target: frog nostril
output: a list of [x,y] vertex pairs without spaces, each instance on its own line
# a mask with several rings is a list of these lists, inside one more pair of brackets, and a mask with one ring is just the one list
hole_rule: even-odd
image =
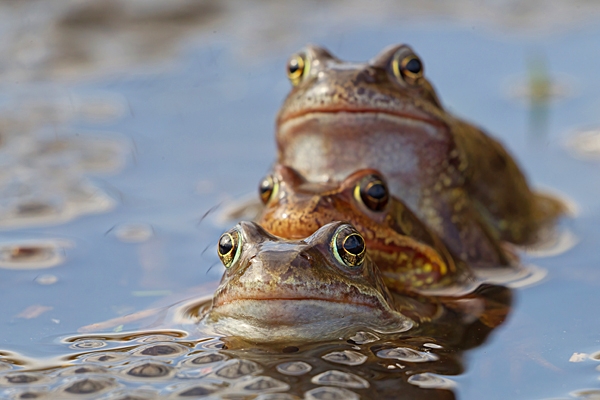
[[304,259],[310,262],[312,261],[312,257],[308,254],[304,253],[300,253],[299,256]]

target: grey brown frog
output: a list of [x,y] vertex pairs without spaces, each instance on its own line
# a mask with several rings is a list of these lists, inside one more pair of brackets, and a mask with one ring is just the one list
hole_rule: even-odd
[[288,74],[293,86],[277,117],[276,130],[279,164],[292,166],[311,182],[339,182],[358,169],[371,168],[379,170],[387,180],[392,195],[402,200],[442,238],[451,250],[464,259],[492,265],[509,264],[510,258],[498,243],[505,240],[519,245],[536,242],[538,230],[562,212],[563,208],[560,202],[532,191],[519,167],[501,144],[473,125],[450,114],[443,107],[431,84],[425,77],[423,62],[408,45],[395,45],[387,48],[367,63],[351,63],[340,60],[320,46],[309,46],[292,56],[288,64]]
[[255,222],[242,222],[221,236],[218,246],[218,253],[226,269],[220,285],[214,295],[212,304],[204,321],[219,333],[259,342],[336,339],[348,331],[367,328],[382,332],[401,332],[413,327],[413,322],[398,310],[398,305],[386,287],[378,270],[366,253],[364,238],[350,225],[339,222],[327,224],[308,237],[300,240],[281,239],[268,233]]

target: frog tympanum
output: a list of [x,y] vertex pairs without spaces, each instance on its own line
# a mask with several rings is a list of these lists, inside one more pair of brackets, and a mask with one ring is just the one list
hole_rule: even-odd
[[293,87],[277,116],[276,131],[279,164],[291,166],[311,182],[340,182],[358,169],[371,168],[379,170],[387,180],[391,194],[404,202],[438,234],[450,249],[463,259],[496,265],[509,263],[509,257],[501,250],[500,241],[524,244],[535,242],[539,228],[562,212],[562,205],[557,201],[533,192],[519,167],[501,144],[476,127],[448,113],[425,76],[423,63],[411,48],[405,45],[395,45],[387,48],[367,63],[348,63],[337,58],[321,47],[309,46],[291,57],[288,63],[288,75]]

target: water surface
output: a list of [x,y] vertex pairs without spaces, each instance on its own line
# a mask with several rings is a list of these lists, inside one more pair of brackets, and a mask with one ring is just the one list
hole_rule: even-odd
[[[252,192],[275,158],[273,118],[289,87],[283,68],[289,55],[308,42],[320,43],[345,60],[367,60],[388,44],[408,42],[424,60],[425,69],[446,108],[484,127],[509,147],[535,186],[554,190],[571,199],[578,209],[575,217],[562,221],[561,229],[572,233],[576,245],[549,255],[525,254],[523,260],[547,270],[547,278],[534,286],[515,289],[510,316],[484,343],[460,355],[460,367],[436,370],[442,380],[433,386],[449,390],[421,389],[429,398],[585,398],[583,390],[600,388],[597,353],[600,349],[599,286],[600,156],[593,146],[600,124],[597,110],[600,105],[598,3],[490,1],[481,6],[463,0],[450,9],[434,1],[405,7],[381,2],[366,9],[360,3],[343,6],[335,2],[283,6],[259,1],[243,6],[233,2],[175,2],[171,4],[112,1],[44,3],[34,0],[1,5],[2,33],[0,73],[0,165],[0,286],[4,298],[0,324],[0,346],[7,360],[20,360],[29,367],[63,356],[84,363],[85,355],[75,356],[67,340],[81,327],[171,302],[173,293],[188,297],[210,295],[223,270],[214,251],[219,234],[233,225],[216,217],[231,201]],[[200,338],[190,337],[160,363],[183,366],[206,349]],[[368,345],[356,350],[346,343],[334,351],[354,350],[370,358],[362,367],[343,365],[343,371],[359,376],[375,371],[376,355]],[[135,336],[103,338],[106,347],[126,347],[126,362],[144,347]],[[299,386],[308,391],[324,386],[311,380],[335,364],[318,361]],[[262,352],[253,361],[273,379],[295,386],[274,364],[265,363]],[[168,372],[156,385],[165,394],[186,392]],[[306,360],[316,360],[334,350],[324,345],[301,353]],[[58,369],[43,379],[65,390],[70,383],[56,377],[69,372]],[[531,94],[531,81],[548,81],[549,96]],[[232,352],[227,359],[251,358],[251,353]],[[294,358],[278,348],[277,362]],[[8,383],[2,390],[18,396],[18,389]],[[127,378],[128,364],[114,369]],[[368,399],[368,388],[354,389]],[[406,387],[421,387],[400,379]]]

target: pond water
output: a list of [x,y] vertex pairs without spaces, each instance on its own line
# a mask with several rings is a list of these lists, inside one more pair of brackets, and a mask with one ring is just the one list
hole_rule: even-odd
[[[331,2],[285,5],[275,2],[161,1],[66,1],[56,4],[32,0],[1,4],[0,83],[0,282],[3,301],[0,324],[0,394],[19,398],[29,386],[40,392],[56,392],[60,396],[117,398],[129,387],[144,398],[162,396],[253,396],[280,392],[317,399],[350,398],[352,391],[366,399],[376,390],[410,398],[566,399],[600,397],[600,180],[597,173],[600,166],[600,27],[600,3],[592,2],[456,1],[451,8],[436,1],[413,3],[377,1],[372,4]],[[484,127],[508,147],[535,186],[560,193],[572,202],[575,215],[560,222],[564,240],[545,253],[523,253],[523,260],[546,271],[546,277],[537,284],[511,290],[509,318],[492,332],[482,325],[469,326],[480,340],[466,345],[456,338],[440,345],[417,338],[330,343],[298,348],[248,350],[248,346],[204,339],[175,325],[171,330],[125,333],[120,319],[107,335],[75,335],[79,328],[189,298],[211,295],[223,271],[214,250],[220,234],[235,224],[219,217],[234,200],[255,194],[258,182],[275,159],[274,116],[289,87],[284,69],[288,56],[307,43],[320,43],[345,60],[366,60],[391,43],[408,42],[424,60],[426,72],[447,109]],[[75,372],[85,363],[90,370]]]

